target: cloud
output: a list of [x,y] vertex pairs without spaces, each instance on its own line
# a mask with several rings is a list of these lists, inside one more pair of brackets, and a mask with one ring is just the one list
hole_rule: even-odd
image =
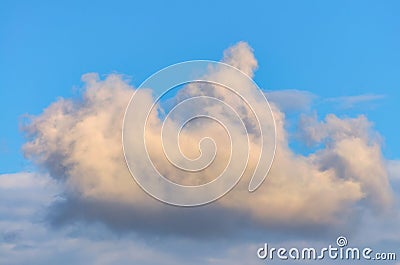
[[0,189],[15,190],[13,189],[27,188],[36,186],[42,187],[47,185],[49,180],[42,177],[38,177],[37,174],[33,173],[25,172],[20,173],[10,174],[5,174],[1,175],[0,182]]
[[[257,249],[266,242],[275,247],[325,247],[330,244],[334,244],[337,234],[324,240],[310,240],[304,241],[304,238],[276,239],[269,233],[260,237],[242,235],[240,240],[233,240],[227,236],[204,240],[200,237],[195,240],[177,237],[161,236],[157,233],[143,237],[127,232],[116,234],[96,222],[92,222],[88,225],[76,223],[54,229],[48,226],[41,219],[43,215],[43,208],[60,192],[60,188],[49,176],[22,172],[21,173],[0,175],[0,197],[2,204],[13,206],[7,209],[0,208],[0,264],[47,264],[56,263],[61,265],[66,264],[137,264],[162,265],[193,264],[259,264],[256,254]],[[357,237],[348,237],[351,246],[363,246],[367,245],[377,251],[395,251],[398,244],[397,220],[387,220],[383,223],[366,225],[365,222],[373,222],[373,218],[363,218],[361,230]],[[282,261],[276,260],[275,264],[308,264],[307,261]],[[9,184],[10,182],[17,183],[31,183],[32,185]],[[31,210],[21,212],[20,205]],[[320,261],[324,264],[331,264],[330,260]],[[390,229],[381,228],[389,223]],[[113,205],[103,205],[103,208],[109,208]],[[357,262],[348,261],[349,264],[357,264]],[[85,211],[90,211],[92,207],[87,207]],[[387,244],[388,240],[392,240],[391,244]],[[200,226],[197,230],[202,231]]]
[[[60,190],[58,189],[54,180],[47,176],[43,176],[39,174],[26,172],[20,172],[22,173],[6,174],[0,175],[0,201],[2,202],[0,205],[0,216],[7,217],[7,219],[17,219],[24,216],[33,214],[34,209],[30,206],[37,204],[49,205]],[[45,193],[36,192],[39,190],[46,190],[48,191]],[[19,194],[22,190],[23,194]],[[21,198],[23,195],[23,201]]]
[[281,111],[285,112],[302,111],[310,109],[313,101],[317,96],[307,91],[292,89],[284,90],[272,91],[266,92],[266,96],[268,100],[276,105]]
[[[158,235],[142,237],[126,232],[117,235],[96,222],[86,225],[80,225],[76,223],[56,229],[49,227],[42,219],[44,214],[43,210],[54,197],[60,192],[60,187],[52,179],[45,175],[23,172],[17,173],[0,175],[0,198],[3,205],[9,205],[9,208],[0,207],[0,264],[18,265],[23,264],[83,264],[97,264],[101,265],[116,264],[130,264],[167,265],[190,264],[240,264],[244,262],[255,265],[258,261],[255,255],[255,251],[257,247],[254,243],[238,242],[221,238],[213,240],[194,240],[171,237],[159,237]],[[30,209],[22,211],[21,208]]]
[[326,101],[329,101],[337,104],[342,108],[347,109],[355,107],[357,105],[364,103],[373,102],[385,98],[385,95],[377,94],[361,94],[363,95],[347,96],[342,97],[330,98],[326,99]]
[[[214,254],[206,254],[207,244],[194,244],[190,242],[176,239],[139,238],[126,233],[122,236],[117,236],[102,226],[94,223],[88,226],[73,225],[54,230],[47,226],[43,220],[44,210],[60,191],[60,187],[48,176],[35,173],[21,172],[17,173],[0,175],[0,198],[1,202],[0,213],[0,264],[14,265],[19,264],[97,264],[101,265],[114,264],[150,264],[175,265],[188,263],[197,264],[206,264],[203,260],[204,256],[210,257]],[[192,251],[199,247],[199,255]],[[183,253],[183,249],[189,254]]]
[[365,116],[360,116],[356,118],[349,118],[341,119],[331,114],[326,116],[325,121],[319,123],[315,117],[303,117],[300,128],[302,129],[308,142],[313,141],[318,143],[325,142],[325,148],[315,153],[312,157],[321,164],[323,170],[329,168],[334,170],[339,177],[359,182],[365,194],[369,194],[370,198],[378,208],[386,206],[391,204],[392,199],[385,160],[381,153],[380,138],[378,134],[371,130],[372,125]]
[[[288,133],[285,129],[285,115],[281,108],[288,108],[296,95],[301,101],[296,108],[302,108],[308,105],[313,96],[305,92],[297,91],[269,92],[273,99],[271,104],[277,127],[277,144],[276,157],[266,182],[254,194],[247,191],[251,171],[257,164],[257,155],[260,151],[258,142],[259,136],[254,126],[254,118],[248,108],[241,103],[240,98],[224,90],[190,84],[175,97],[177,101],[200,94],[216,97],[236,108],[250,132],[250,146],[252,153],[242,181],[228,195],[214,203],[200,208],[183,209],[165,205],[154,200],[139,188],[130,175],[124,161],[121,140],[122,119],[129,99],[135,90],[121,75],[112,74],[102,80],[94,73],[82,76],[86,86],[80,99],[59,99],[30,121],[24,128],[28,140],[23,148],[25,156],[63,185],[65,200],[54,205],[50,214],[51,222],[56,225],[78,220],[89,222],[102,222],[117,231],[128,231],[189,236],[224,236],[237,233],[246,225],[251,230],[284,231],[289,230],[295,233],[324,232],[328,226],[333,234],[335,229],[351,231],[360,212],[378,209],[383,211],[391,205],[392,195],[384,159],[381,153],[380,139],[374,131],[370,122],[364,116],[343,119],[331,114],[322,122],[313,117],[305,117],[299,125],[304,141],[322,146],[319,150],[309,155],[298,154],[289,147]],[[182,141],[182,149],[189,157],[198,154],[198,141],[206,134],[211,134],[220,147],[216,162],[201,174],[201,178],[191,177],[168,164],[162,151],[159,132],[162,121],[156,111],[150,115],[150,126],[146,136],[152,144],[148,151],[161,172],[175,181],[187,184],[194,184],[212,179],[222,170],[229,152],[224,132],[213,123],[202,122],[186,130]],[[248,44],[241,42],[224,52],[223,62],[232,64],[252,77],[257,66],[257,62]],[[137,90],[141,105],[145,107],[152,103],[152,90]],[[222,81],[234,78],[226,72],[210,71],[208,75],[214,75]],[[214,106],[208,106],[205,111],[215,111]]]
[[253,50],[247,43],[242,41],[230,47],[224,51],[224,55],[222,61],[225,63],[235,67],[239,69],[250,77],[254,77],[254,73],[258,66],[258,62],[254,56]]
[[388,170],[389,178],[393,180],[400,180],[400,161],[396,160],[390,160],[388,161],[387,162],[387,166]]

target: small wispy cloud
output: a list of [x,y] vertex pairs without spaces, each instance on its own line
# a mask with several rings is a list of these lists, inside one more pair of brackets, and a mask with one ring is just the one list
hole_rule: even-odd
[[277,105],[280,110],[285,112],[288,111],[302,111],[310,109],[314,100],[318,97],[310,92],[302,90],[290,89],[285,89],[287,90],[268,91],[265,93],[268,100],[273,103]]
[[389,175],[389,178],[393,180],[400,180],[400,161],[398,160],[391,160],[387,162],[387,166]]
[[369,94],[364,94],[351,96],[347,96],[330,98],[326,99],[326,101],[334,103],[337,103],[339,107],[345,109],[349,109],[354,107],[360,104],[374,102],[385,98],[386,96],[382,94],[377,94],[367,93]]

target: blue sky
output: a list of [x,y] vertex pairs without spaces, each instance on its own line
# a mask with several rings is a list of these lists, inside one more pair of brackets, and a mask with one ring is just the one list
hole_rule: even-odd
[[297,89],[310,91],[322,97],[336,97],[372,93],[386,95],[373,110],[368,110],[368,115],[385,138],[387,145],[385,151],[390,157],[399,158],[400,142],[399,138],[400,128],[389,119],[398,109],[400,74],[399,28],[398,1],[388,1],[383,4],[375,1],[276,1],[242,2],[211,1],[194,4],[177,2],[165,3],[149,1],[134,2],[125,1],[86,3],[71,1],[62,4],[49,1],[4,1],[0,12],[0,36],[1,104],[3,108],[0,119],[8,125],[3,127],[0,137],[2,145],[1,171],[5,173],[16,171],[25,164],[19,149],[22,139],[18,129],[18,118],[25,113],[37,114],[58,97],[68,97],[74,94],[73,88],[80,86],[79,80],[81,75],[88,72],[97,72],[104,75],[114,72],[126,74],[132,78],[132,84],[137,86],[150,74],[170,64],[193,59],[219,59],[222,50],[240,40],[245,40],[254,48],[260,66],[255,79],[261,87],[269,89]]
[[[1,127],[0,134],[0,172],[9,180],[9,174],[43,169],[43,165],[24,158],[21,148],[26,141],[20,127],[26,114],[41,115],[44,109],[61,98],[80,98],[87,84],[81,80],[82,75],[93,72],[99,74],[101,80],[106,80],[109,74],[116,73],[124,75],[129,80],[129,85],[136,87],[153,73],[169,65],[183,61],[199,59],[220,60],[224,50],[240,41],[248,43],[253,49],[259,65],[254,77],[259,86],[269,93],[276,91],[298,91],[311,101],[305,109],[283,110],[287,116],[287,123],[293,136],[289,145],[297,152],[307,154],[316,150],[307,150],[297,142],[295,129],[300,115],[316,115],[322,121],[326,114],[333,113],[342,119],[364,115],[374,124],[374,130],[382,136],[381,150],[385,161],[395,161],[390,167],[392,188],[397,197],[400,151],[400,127],[398,120],[400,93],[400,2],[396,1],[203,1],[195,3],[188,1],[116,1],[2,1],[0,5],[0,112]],[[81,233],[81,228],[53,228],[50,240],[66,242],[71,234],[77,233],[85,249],[90,243],[92,234]],[[149,239],[137,240],[137,235],[118,241],[118,236],[107,230],[111,235],[108,244],[139,244],[138,249],[146,248]],[[21,193],[26,188],[34,198],[43,189],[52,194],[61,193],[62,187],[49,180],[52,184],[29,188],[21,185]],[[24,216],[9,214],[9,221],[32,221],[34,231],[36,214]],[[50,204],[51,199],[38,196],[38,203],[33,206],[29,203],[28,208],[39,207],[41,212],[43,204]],[[3,192],[4,199],[11,203],[22,203],[23,199]],[[199,248],[205,253],[210,249],[190,238],[192,249]],[[89,253],[76,257],[76,262],[93,261]],[[176,258],[168,256],[164,260],[171,260],[170,264],[187,261],[187,257]],[[399,244],[384,238],[380,248]],[[44,232],[26,236],[34,239],[46,237]],[[245,242],[258,243],[260,238],[252,241],[252,236],[246,233]],[[383,223],[371,221],[374,225],[381,227]],[[68,252],[59,255],[69,256],[74,251]],[[153,255],[154,249],[143,252]],[[232,249],[224,248],[227,256]],[[217,254],[218,258],[224,259],[224,254]],[[376,236],[372,232],[368,239]],[[361,242],[363,237],[355,236]],[[48,262],[55,257],[48,256]],[[0,189],[8,187],[5,183]],[[90,223],[91,217],[84,221]]]

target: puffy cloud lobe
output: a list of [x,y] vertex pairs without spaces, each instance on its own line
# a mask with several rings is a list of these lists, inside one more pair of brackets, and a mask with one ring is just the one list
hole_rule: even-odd
[[235,45],[230,47],[226,50],[224,52],[223,62],[235,67],[239,69],[250,77],[254,77],[254,73],[258,66],[258,62],[254,56],[253,49],[245,42],[240,42]]
[[[42,115],[33,119],[31,124],[24,129],[32,140],[23,146],[26,156],[49,171],[51,176],[64,182],[69,193],[76,193],[80,196],[87,197],[99,197],[117,200],[122,195],[131,193],[131,189],[135,189],[136,185],[131,185],[132,179],[128,177],[122,151],[121,138],[121,126],[125,108],[133,91],[119,75],[111,75],[104,81],[100,81],[97,74],[85,74],[82,79],[86,84],[86,91],[80,100],[61,99],[49,106]],[[138,193],[133,190],[133,194]]]
[[[324,122],[317,121],[315,117],[304,117],[299,125],[305,142],[323,145],[319,150],[307,156],[299,154],[290,149],[288,135],[285,129],[285,114],[280,109],[285,97],[279,97],[280,104],[271,104],[277,127],[277,146],[276,157],[266,182],[254,193],[248,193],[247,188],[251,170],[257,164],[257,132],[250,132],[250,147],[252,151],[248,167],[241,182],[231,193],[213,204],[201,208],[181,209],[164,205],[153,200],[134,183],[125,164],[122,150],[121,133],[123,113],[134,90],[121,76],[113,74],[102,80],[95,74],[87,74],[82,77],[86,85],[81,100],[60,99],[48,107],[41,115],[34,117],[24,129],[29,139],[23,148],[26,156],[48,171],[53,178],[58,179],[64,184],[66,201],[56,209],[58,216],[52,218],[57,223],[73,218],[81,218],[92,221],[102,221],[118,229],[149,230],[156,229],[176,233],[188,234],[199,229],[216,233],[220,230],[231,229],[245,221],[263,227],[302,229],[306,227],[342,226],[347,224],[343,221],[354,216],[358,209],[382,209],[391,204],[391,191],[388,183],[384,159],[381,154],[380,141],[372,131],[372,124],[364,117],[341,119],[333,115],[328,115]],[[177,181],[187,184],[199,184],[197,178],[186,178],[184,174],[166,163],[157,134],[161,125],[160,117],[155,113],[150,118],[149,136],[155,147],[149,151],[160,171]],[[206,132],[211,134],[222,147],[218,149],[220,162],[227,157],[228,149],[224,148],[224,136],[214,124],[200,123],[187,131],[181,142],[183,151],[190,156],[198,154],[198,140]],[[241,42],[225,51],[223,61],[236,67],[252,77],[258,64],[248,44]],[[195,95],[212,95],[236,107],[241,104],[237,97],[225,90],[189,85],[176,96],[178,101]],[[222,163],[218,162],[202,174],[203,180],[210,180],[220,172]],[[245,106],[240,113],[248,128],[252,127],[253,117]],[[151,90],[140,90],[143,107],[152,102]],[[225,73],[216,71],[208,73],[220,77],[221,81],[233,78]],[[205,220],[199,216],[213,216],[213,220]]]
[[392,196],[388,178],[388,174],[384,158],[382,157],[380,144],[381,140],[378,134],[372,131],[372,125],[365,116],[360,116],[356,118],[349,118],[341,119],[332,114],[326,117],[324,122],[318,122],[315,117],[302,118],[301,127],[308,142],[324,143],[325,148],[315,153],[312,157],[320,166],[322,170],[333,170],[338,177],[359,183],[364,193],[365,198],[370,200],[376,207],[376,209],[385,209],[391,204]]

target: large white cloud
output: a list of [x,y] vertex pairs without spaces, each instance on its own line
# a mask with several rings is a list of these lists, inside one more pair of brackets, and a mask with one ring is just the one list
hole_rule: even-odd
[[[309,155],[298,154],[290,148],[288,134],[285,128],[285,113],[280,110],[285,99],[280,94],[278,104],[271,103],[277,127],[277,144],[276,157],[266,182],[254,193],[247,193],[249,173],[229,195],[211,205],[196,210],[180,210],[154,201],[134,183],[125,164],[122,150],[121,137],[122,120],[126,106],[134,90],[122,76],[113,73],[102,81],[97,74],[84,74],[85,89],[80,99],[59,99],[32,120],[24,129],[28,140],[23,149],[27,157],[49,172],[50,176],[60,181],[65,188],[66,203],[58,209],[62,218],[73,217],[97,221],[103,221],[112,226],[133,229],[162,226],[162,222],[179,223],[179,213],[184,212],[185,220],[191,220],[189,225],[163,228],[177,231],[181,229],[196,230],[203,220],[198,213],[211,212],[219,214],[220,224],[231,223],[236,217],[238,226],[243,218],[264,227],[294,228],[331,226],[344,228],[360,211],[384,209],[391,205],[392,197],[384,158],[381,153],[381,143],[366,117],[342,118],[329,114],[324,121],[319,121],[314,117],[305,117],[300,124],[304,142],[319,145],[319,150]],[[223,61],[240,69],[252,77],[258,65],[252,50],[244,41],[224,51]],[[206,130],[223,143],[223,138],[217,129],[209,123],[195,130],[189,130],[184,141],[183,150],[194,156],[198,151],[198,139]],[[208,93],[234,105],[240,103],[235,96],[222,90],[203,90],[195,86],[188,86],[185,91],[177,95],[177,100],[200,93]],[[180,181],[185,181],[183,174],[165,163],[165,158],[160,150],[155,148],[151,153],[163,173]],[[159,115],[153,114],[151,118],[149,134],[156,147],[160,145],[156,133],[161,123]],[[221,169],[218,163],[202,174],[207,180],[215,176]],[[142,103],[145,107],[152,102],[151,90],[141,90]],[[234,78],[223,73],[210,71],[210,75],[218,75],[221,80]],[[246,122],[251,125],[251,117],[245,107],[241,114],[243,118],[249,118]],[[253,151],[258,152],[255,133],[250,144]],[[256,156],[251,156],[248,171],[257,164]],[[223,147],[219,149],[222,159],[227,151]],[[148,218],[160,220],[149,222]],[[288,99],[293,102],[293,95]],[[287,90],[284,95],[292,93]],[[132,220],[121,221],[127,218]]]

